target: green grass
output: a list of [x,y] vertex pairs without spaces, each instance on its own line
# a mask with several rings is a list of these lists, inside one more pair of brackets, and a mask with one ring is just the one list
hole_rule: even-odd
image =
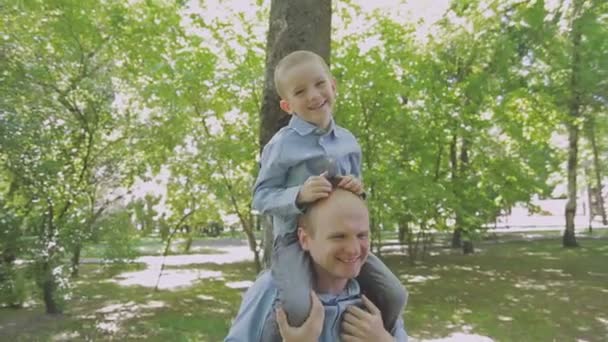
[[[145,255],[147,256],[154,255],[158,256],[163,255],[165,247],[165,242],[158,238],[142,237],[144,238],[138,238],[134,246],[137,254],[141,256]],[[169,251],[169,255],[198,254],[223,254],[221,250],[208,247],[202,247],[193,245],[188,252],[184,252],[184,239],[178,239],[172,243]],[[83,249],[81,256],[83,258],[103,258],[108,247],[108,243],[100,243],[92,245],[86,245]],[[195,239],[195,242],[205,241],[209,239]]]
[[[417,338],[438,338],[468,329],[473,333],[490,337],[496,341],[604,341],[608,333],[608,323],[603,323],[601,319],[608,320],[608,301],[604,300],[608,292],[608,238],[604,233],[590,238],[579,236],[580,248],[572,249],[561,248],[561,239],[529,241],[489,242],[479,245],[476,255],[464,256],[456,252],[449,252],[427,257],[424,262],[412,266],[403,256],[390,255],[385,258],[386,263],[401,277],[411,294],[405,317],[408,333]],[[194,286],[180,290],[155,292],[151,289],[137,286],[123,287],[106,280],[122,272],[141,269],[143,265],[120,265],[110,268],[97,265],[82,265],[81,276],[75,284],[74,295],[64,314],[59,316],[46,316],[39,300],[30,308],[20,310],[0,309],[0,340],[23,341],[46,341],[61,337],[67,340],[119,340],[174,341],[221,341],[229,329],[230,321],[235,315],[241,300],[240,290],[228,288],[225,283],[230,281],[253,280],[256,274],[251,262],[224,265],[206,264],[181,267],[221,271],[223,279],[200,281]],[[100,323],[107,322],[114,314],[97,311],[112,304],[127,305],[120,311],[123,318],[118,321],[118,331],[110,333],[97,328]],[[144,307],[155,303],[162,303],[161,307]]]

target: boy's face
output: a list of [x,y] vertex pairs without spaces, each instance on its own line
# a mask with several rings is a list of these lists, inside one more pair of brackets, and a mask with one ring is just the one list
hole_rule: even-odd
[[313,61],[309,61],[293,67],[285,71],[281,81],[284,97],[280,103],[281,108],[288,113],[297,115],[304,120],[323,128],[327,127],[330,121],[335,100],[336,85],[334,80],[330,78],[324,67],[317,62]]

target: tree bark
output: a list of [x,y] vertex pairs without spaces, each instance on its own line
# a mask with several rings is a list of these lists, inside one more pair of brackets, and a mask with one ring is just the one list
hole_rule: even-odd
[[272,228],[271,216],[264,215],[266,216],[260,216],[260,220],[265,221],[263,222],[264,230],[264,235],[263,242],[264,240],[263,251],[263,264],[264,268],[270,268],[272,261],[273,242],[274,236]]
[[[597,142],[595,134],[595,124],[594,119],[591,115],[589,118],[588,127],[589,139],[591,143],[593,156],[594,171],[595,181],[597,188],[597,192],[592,193],[596,198],[596,202],[598,206],[602,220],[603,225],[608,225],[608,220],[604,203],[602,192],[603,187],[601,175],[602,173],[601,162],[600,164]],[[593,217],[593,210],[590,204],[590,217]]]
[[[457,147],[458,137],[455,132],[450,145],[450,156],[451,178],[454,189],[455,196],[458,196],[458,178],[458,166]],[[455,213],[455,228],[452,235],[451,246],[453,248],[460,248],[462,245],[462,236],[461,219],[460,214],[457,210]]]
[[[329,65],[330,57],[331,11],[331,0],[300,0],[296,1],[280,0],[272,0],[271,4],[268,36],[267,34],[265,76],[263,97],[260,115],[260,128],[259,140],[260,152],[277,131],[288,123],[290,118],[288,114],[282,111],[279,106],[279,98],[274,85],[274,71],[277,63],[286,55],[297,50],[310,50],[320,55]],[[272,236],[272,223],[264,224],[264,236]],[[264,251],[272,251],[272,239],[264,239],[265,243]],[[270,258],[265,266],[270,267]],[[262,220],[263,224],[272,220]]]
[[45,304],[46,313],[51,314],[58,314],[63,313],[57,302],[55,298],[56,286],[56,282],[54,276],[52,272],[52,267],[49,260],[42,263],[43,275],[44,278],[41,285],[43,292],[43,300]]
[[569,143],[567,169],[568,191],[568,199],[565,210],[566,226],[563,237],[563,247],[578,247],[575,235],[575,225],[574,220],[576,212],[577,190],[577,169],[578,147],[578,138],[579,132],[578,121],[580,117],[581,95],[579,91],[580,75],[580,52],[579,47],[581,39],[581,33],[580,28],[581,22],[579,13],[582,6],[582,1],[574,1],[574,17],[572,31],[572,60],[570,84],[570,89],[571,95],[569,101],[569,117],[567,123],[569,138],[568,136]]
[[79,268],[80,256],[82,247],[80,243],[78,243],[73,250],[72,254],[71,265],[71,277],[75,278],[78,277],[79,273]]

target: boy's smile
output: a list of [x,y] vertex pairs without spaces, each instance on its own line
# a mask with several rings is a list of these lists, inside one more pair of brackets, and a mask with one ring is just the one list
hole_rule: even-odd
[[310,61],[294,67],[286,71],[284,77],[283,86],[285,97],[280,103],[282,109],[291,114],[297,115],[304,120],[309,122],[321,128],[327,128],[331,120],[333,105],[335,101],[335,82],[328,74],[323,67],[314,61]]

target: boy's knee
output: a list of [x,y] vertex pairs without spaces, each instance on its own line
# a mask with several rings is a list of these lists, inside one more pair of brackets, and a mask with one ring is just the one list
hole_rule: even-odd
[[407,303],[408,295],[407,291],[404,286],[400,283],[396,284],[393,284],[396,286],[392,286],[389,290],[389,294],[388,298],[390,298],[396,305],[398,307],[402,309],[405,308],[405,307]]
[[301,300],[295,301],[292,300],[291,303],[282,303],[282,306],[287,315],[288,323],[289,321],[290,326],[301,326],[305,322],[308,317],[310,312],[311,306],[310,300],[306,301]]

